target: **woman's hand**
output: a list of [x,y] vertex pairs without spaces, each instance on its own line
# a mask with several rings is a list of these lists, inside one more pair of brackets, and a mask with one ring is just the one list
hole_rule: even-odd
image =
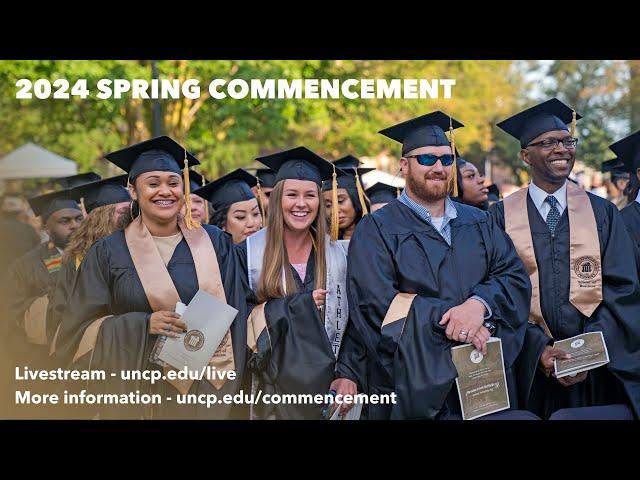
[[150,333],[156,335],[164,335],[172,337],[178,337],[180,332],[181,333],[187,332],[185,323],[180,320],[180,315],[174,312],[168,311],[159,311],[152,314],[149,320],[149,325]]
[[312,296],[317,307],[319,309],[324,306],[327,292],[327,290],[321,289],[317,289],[312,292]]

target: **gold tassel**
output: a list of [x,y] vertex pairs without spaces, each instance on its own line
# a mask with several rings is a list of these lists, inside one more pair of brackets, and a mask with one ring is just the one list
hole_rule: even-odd
[[[205,218],[205,223],[208,224],[209,222],[210,215],[209,214],[209,203],[205,198],[204,202]],[[204,187],[206,183],[205,180],[204,176],[202,176],[202,179],[201,186]]]
[[331,219],[330,232],[331,240],[334,241],[338,240],[339,234],[339,217],[338,208],[337,175],[335,165],[333,166],[332,185],[332,200]]
[[81,197],[79,203],[81,211],[83,215],[83,217],[87,217],[88,214],[86,208],[84,200],[84,197]]
[[186,147],[185,149],[185,153],[183,173],[184,191],[185,210],[185,214],[184,218],[186,227],[190,229],[201,226],[192,217],[191,208],[190,189],[189,168]]
[[362,213],[363,216],[368,214],[369,212],[366,203],[365,198],[365,194],[362,188],[362,187],[358,173],[358,169],[356,167],[355,170],[355,175],[356,187],[359,199],[363,214]]
[[266,220],[265,211],[262,194],[261,186],[259,178],[256,175],[257,181],[256,188],[258,193],[257,197],[260,210],[262,218],[262,227],[266,226]]
[[454,134],[454,130],[452,126],[452,119],[450,116],[450,126],[449,128],[451,147],[454,159],[452,165],[452,184],[453,182],[452,190],[452,194],[454,198],[458,196],[457,178],[456,155],[455,138]]
[[576,134],[576,122],[577,124],[576,114],[575,110],[572,110],[572,119],[571,123],[570,132],[571,137],[575,138]]

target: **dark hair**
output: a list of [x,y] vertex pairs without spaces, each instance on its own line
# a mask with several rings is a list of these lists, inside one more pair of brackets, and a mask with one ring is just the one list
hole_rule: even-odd
[[211,215],[211,219],[209,224],[214,225],[221,229],[223,229],[226,227],[227,215],[231,205],[227,205],[215,210]]
[[632,203],[636,198],[640,189],[640,181],[638,178],[637,174],[631,174],[629,182],[623,192],[623,193],[627,198],[629,203]]
[[[348,188],[344,190],[346,190],[354,208],[355,212],[354,222],[353,223],[357,225],[363,216],[363,212],[357,192],[356,188]],[[366,195],[364,197],[366,206],[369,212],[371,211],[371,205],[370,201]],[[339,238],[342,240],[343,232],[342,229],[339,233]]]
[[458,193],[457,199],[462,203],[463,191],[462,175],[461,170],[468,162],[462,158],[456,158],[456,173],[457,179],[456,177]]

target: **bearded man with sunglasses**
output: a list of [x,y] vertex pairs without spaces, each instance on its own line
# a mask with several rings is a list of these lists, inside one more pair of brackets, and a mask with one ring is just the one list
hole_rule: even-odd
[[[638,416],[640,404],[640,298],[633,242],[627,234],[621,215],[611,202],[586,192],[567,180],[575,162],[578,141],[575,137],[576,123],[580,116],[565,104],[554,98],[521,112],[496,125],[520,141],[520,158],[531,168],[531,184],[491,207],[491,215],[511,238],[530,275],[533,293],[524,346],[516,365],[520,405],[546,419],[631,419]],[[579,356],[580,339],[573,340],[564,350],[554,347],[555,342],[591,332],[602,332],[609,356],[609,364],[568,376],[555,377],[556,361],[569,358],[571,352]]]
[[[351,240],[348,258],[348,297],[352,330],[350,337],[342,341],[364,345],[367,371],[357,371],[363,363],[343,357],[338,375],[355,381],[370,394],[395,394],[396,403],[389,405],[368,405],[367,419],[461,419],[461,409],[455,382],[457,372],[451,357],[451,347],[472,342],[478,350],[486,354],[486,344],[491,336],[501,337],[507,383],[512,409],[489,415],[483,418],[538,418],[526,412],[518,412],[512,366],[524,340],[531,291],[527,273],[510,240],[492,221],[488,214],[474,207],[453,203],[449,197],[455,168],[452,147],[444,131],[462,127],[461,123],[438,111],[402,123],[379,132],[402,143],[401,169],[407,184],[399,198],[361,220]],[[342,348],[356,353],[357,348]]]

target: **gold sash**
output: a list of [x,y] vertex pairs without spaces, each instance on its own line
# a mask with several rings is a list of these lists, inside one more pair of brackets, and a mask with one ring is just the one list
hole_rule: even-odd
[[[154,312],[162,310],[173,311],[180,298],[173,282],[164,264],[149,232],[139,216],[125,230],[125,236],[131,257],[150,305]],[[204,290],[226,303],[226,297],[223,286],[216,254],[208,234],[203,228],[191,229],[186,228],[182,218],[178,224],[190,250],[193,258],[200,289]],[[221,372],[233,370],[235,366],[231,334],[230,329],[221,342],[209,363]],[[194,380],[176,380],[166,380],[182,393],[186,395]],[[226,374],[222,379],[216,378],[207,379],[216,389],[220,389],[227,380]],[[164,368],[166,376],[168,368]]]
[[[381,326],[381,329],[387,325],[407,317],[413,301],[418,294],[413,294],[405,293],[399,292],[393,299],[386,313]],[[404,323],[400,334],[401,335],[404,328]]]
[[37,345],[47,345],[46,328],[46,316],[49,300],[47,295],[37,298],[27,309],[24,314],[24,329],[28,342]]
[[[602,280],[600,246],[595,216],[587,194],[576,185],[567,181],[567,209],[570,231],[570,301],[583,315],[590,317],[602,300]],[[510,195],[503,201],[506,233],[510,236],[520,257],[529,273],[532,286],[531,309],[528,322],[541,326],[547,335],[553,338],[541,311],[539,277],[529,222],[527,197],[529,187],[525,187]]]
[[266,318],[264,310],[266,302],[254,306],[247,320],[247,345],[250,350],[255,353],[257,350],[257,342],[259,337],[263,330],[267,329],[267,334],[269,335],[266,323]]

